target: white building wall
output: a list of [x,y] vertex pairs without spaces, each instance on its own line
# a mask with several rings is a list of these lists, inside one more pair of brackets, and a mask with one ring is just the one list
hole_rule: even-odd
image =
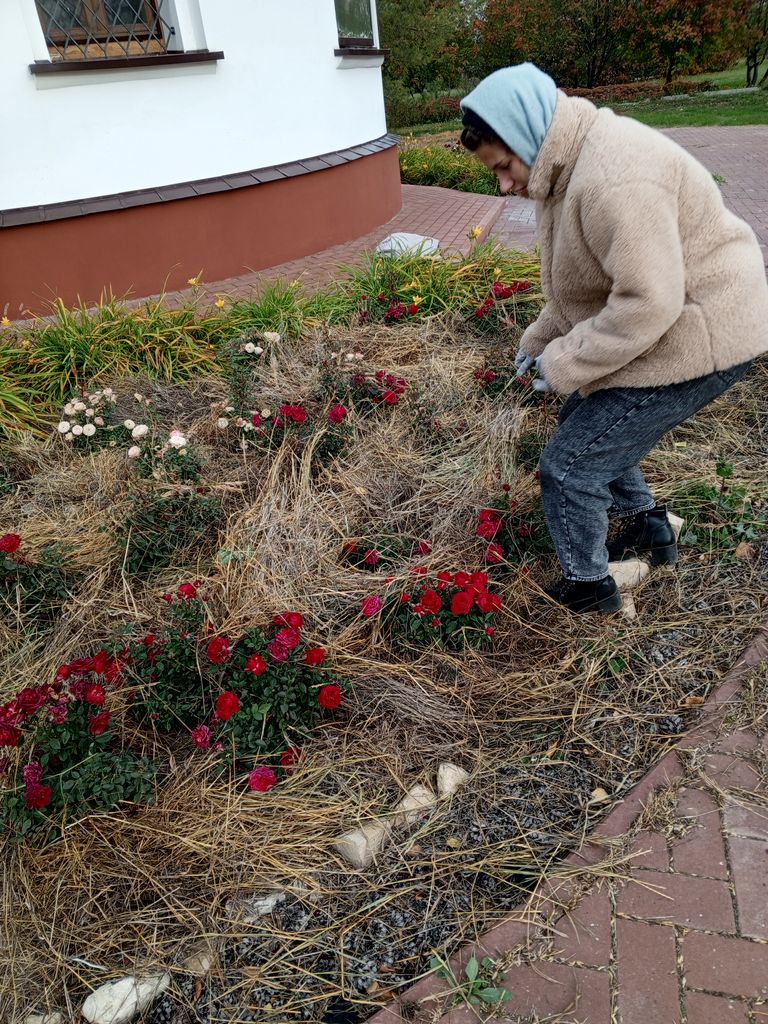
[[223,50],[226,58],[216,63],[40,75],[30,74],[28,64],[49,57],[33,0],[0,0],[0,209],[61,202],[229,174],[318,155],[374,139],[386,132],[381,72],[375,61],[342,61],[333,54],[338,45],[334,0],[172,0],[181,48]]

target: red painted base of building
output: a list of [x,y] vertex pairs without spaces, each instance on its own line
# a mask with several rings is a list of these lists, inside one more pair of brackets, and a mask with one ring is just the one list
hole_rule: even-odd
[[12,319],[49,313],[54,299],[61,298],[65,304],[96,303],[105,294],[133,298],[179,289],[202,270],[206,280],[219,280],[283,263],[359,237],[391,219],[402,206],[397,147],[393,147],[334,167],[241,188],[98,213],[3,228],[0,232],[0,312]]

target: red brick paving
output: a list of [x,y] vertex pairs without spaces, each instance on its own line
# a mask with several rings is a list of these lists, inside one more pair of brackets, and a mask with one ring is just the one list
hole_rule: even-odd
[[[768,634],[765,629],[708,702],[699,727],[678,747],[686,753],[671,752],[591,834],[612,841],[611,849],[587,838],[584,848],[566,859],[562,876],[552,875],[523,907],[450,960],[458,977],[471,954],[492,956],[506,972],[502,983],[513,995],[496,1018],[503,1024],[546,1019],[555,1014],[559,1024],[768,1024],[768,795],[764,787],[768,739],[726,725],[745,672],[768,657]],[[473,1008],[450,1007],[445,984],[430,975],[371,1019],[370,1024],[400,1024],[404,1021],[464,1024],[479,1020]],[[671,786],[671,814],[651,808],[643,830],[635,825],[655,790]]]

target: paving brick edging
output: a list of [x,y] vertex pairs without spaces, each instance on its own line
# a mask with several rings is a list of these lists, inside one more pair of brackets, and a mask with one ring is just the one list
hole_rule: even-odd
[[[579,876],[606,858],[607,841],[623,836],[640,815],[654,792],[683,778],[686,770],[678,753],[706,746],[716,739],[730,704],[753,669],[768,660],[768,620],[766,620],[750,643],[703,706],[698,724],[640,780],[589,834],[581,848],[568,855],[557,867],[557,872],[539,885],[527,902],[475,941],[465,944],[448,960],[455,976],[463,977],[463,968],[473,953],[495,957],[533,939],[543,924],[579,894]],[[368,1024],[407,1024],[412,1018],[412,1013],[403,1013],[403,1007],[424,1004],[439,1017],[440,998],[450,991],[446,983],[430,974],[398,994],[394,1001],[369,1018]],[[451,1018],[462,1011],[453,1011]]]

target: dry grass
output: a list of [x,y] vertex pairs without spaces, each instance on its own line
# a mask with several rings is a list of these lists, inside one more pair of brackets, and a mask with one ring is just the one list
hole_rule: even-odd
[[[85,458],[62,451],[62,444],[25,438],[9,452],[18,484],[0,503],[0,521],[34,546],[57,540],[70,544],[82,575],[60,617],[42,634],[11,614],[0,622],[2,696],[51,677],[60,662],[98,646],[120,623],[159,620],[158,595],[186,578],[200,577],[211,592],[216,625],[232,635],[289,607],[307,615],[309,633],[356,684],[345,718],[322,729],[295,774],[267,796],[247,795],[215,781],[202,758],[174,757],[155,806],[98,815],[68,825],[60,842],[43,850],[5,845],[0,957],[5,982],[0,1017],[13,1021],[27,1008],[59,1008],[73,1021],[89,987],[136,969],[162,965],[173,972],[180,1006],[203,1008],[216,995],[210,1017],[179,1013],[174,1020],[322,1020],[338,994],[365,1010],[386,1001],[386,992],[427,969],[424,954],[474,935],[512,906],[564,851],[575,846],[606,805],[589,805],[591,789],[602,787],[615,798],[664,753],[691,713],[691,695],[703,697],[759,624],[765,592],[765,565],[759,561],[724,565],[688,556],[675,573],[654,573],[638,593],[639,620],[575,618],[537,604],[538,588],[555,565],[545,558],[528,577],[513,571],[499,577],[504,608],[492,653],[457,655],[396,649],[358,610],[362,597],[384,586],[340,558],[344,538],[395,533],[432,541],[431,568],[477,568],[484,545],[474,534],[477,513],[507,480],[524,503],[535,501],[536,481],[516,468],[516,438],[523,432],[552,430],[554,410],[481,399],[471,374],[492,349],[444,318],[392,329],[323,332],[284,347],[262,373],[260,398],[313,401],[319,355],[346,347],[365,352],[367,368],[385,367],[408,378],[411,397],[392,412],[359,422],[357,441],[347,456],[320,474],[286,446],[273,459],[224,450],[210,403],[227,398],[225,383],[213,377],[181,392],[143,381],[113,382],[120,394],[154,393],[165,424],[189,431],[210,461],[206,479],[224,503],[228,520],[215,545],[238,556],[226,564],[199,551],[144,583],[123,575],[112,531],[126,513],[129,489],[125,459],[112,451]],[[675,436],[688,447],[664,443],[648,462],[649,476],[663,499],[684,479],[708,479],[722,452],[737,462],[737,477],[759,482],[766,447],[752,424],[765,411],[765,368]],[[437,765],[448,759],[474,773],[469,787],[417,826],[401,829],[388,853],[368,873],[353,872],[331,849],[338,832],[385,812],[417,780],[433,785]],[[236,898],[269,890],[277,882],[292,893],[276,914],[249,924],[236,910]],[[200,944],[216,953],[212,977],[199,986],[180,969],[185,956]],[[439,442],[419,427],[418,408],[455,428],[452,442]],[[399,583],[408,578],[408,562],[393,570]]]

